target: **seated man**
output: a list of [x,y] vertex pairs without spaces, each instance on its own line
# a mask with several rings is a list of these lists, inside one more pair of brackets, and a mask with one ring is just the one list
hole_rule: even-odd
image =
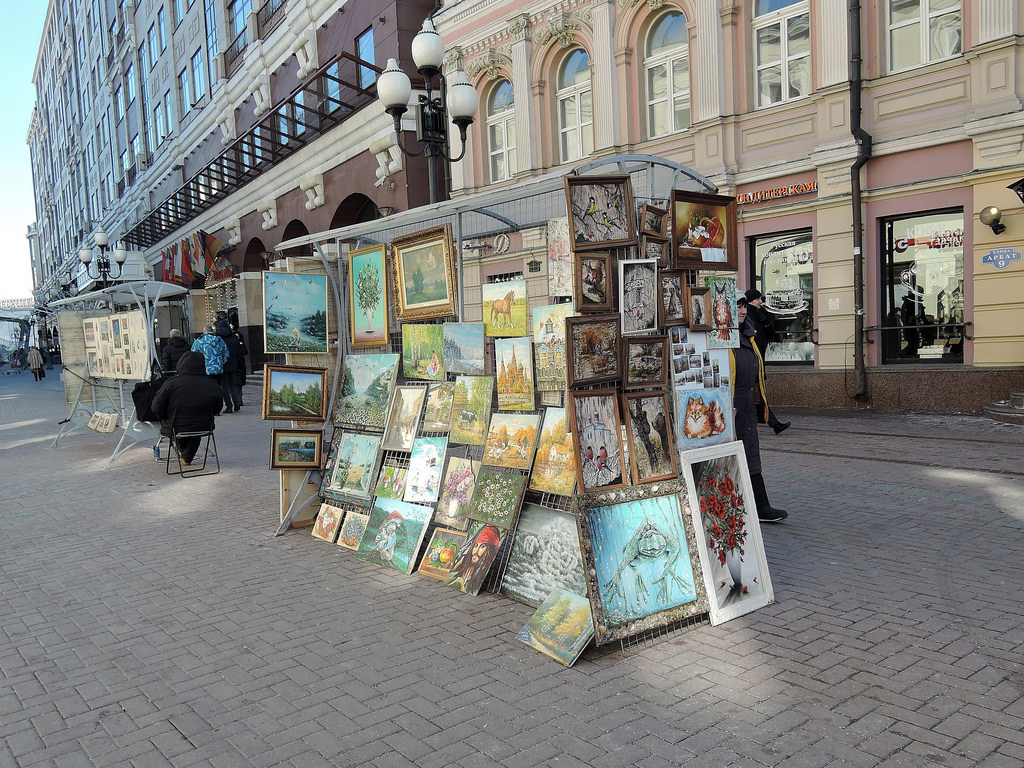
[[[161,421],[161,434],[170,437],[173,429],[179,432],[205,431],[214,429],[214,417],[221,412],[223,401],[221,389],[218,383],[206,375],[206,363],[203,353],[190,351],[183,353],[177,364],[177,375],[162,386],[152,401],[152,411]],[[176,448],[183,464],[190,465],[200,445],[201,438],[179,438]]]

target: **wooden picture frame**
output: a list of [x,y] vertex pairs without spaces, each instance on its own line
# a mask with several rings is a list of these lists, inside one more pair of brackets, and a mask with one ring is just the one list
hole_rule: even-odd
[[732,197],[691,192],[673,189],[671,195],[673,262],[675,269],[706,269],[728,271],[736,271],[738,263],[738,239],[736,198]]
[[566,317],[566,363],[567,383],[570,388],[591,384],[618,381],[621,377],[621,332],[619,314],[605,314],[570,317]]
[[[267,364],[264,368],[262,419],[270,420],[324,421],[327,416],[327,373],[326,369]],[[286,395],[285,388],[290,388]]]
[[635,216],[636,212],[629,174],[602,176],[569,176],[565,178],[565,185],[570,237],[574,251],[597,250],[632,245],[637,243]]
[[689,316],[689,326],[691,330],[700,331],[708,331],[712,330],[711,319],[711,309],[709,301],[709,288],[701,286],[689,286],[687,293],[687,309]]
[[644,235],[640,238],[639,258],[657,259],[660,268],[664,269],[668,269],[672,266],[671,245],[670,240]]
[[622,396],[631,473],[634,485],[639,485],[673,479],[678,476],[678,466],[676,458],[676,449],[672,428],[672,415],[667,394],[664,390],[627,393]]
[[323,452],[323,432],[319,430],[272,428],[270,469],[318,469],[322,466]]
[[[391,276],[395,313],[398,320],[404,322],[417,320],[450,317],[456,315],[457,301],[457,287],[455,279],[455,257],[454,244],[450,224],[425,230],[391,240]],[[424,280],[431,279],[429,286]]]
[[688,314],[686,276],[682,270],[659,271],[660,300],[659,307],[659,324],[663,327],[667,328],[675,326],[686,325],[688,321]]
[[573,254],[573,304],[579,313],[592,313],[615,311],[615,294],[614,287],[615,259],[611,251],[586,251],[588,252]]
[[622,386],[624,390],[647,389],[663,389],[669,385],[670,351],[669,339],[667,335],[643,335],[639,336],[622,337]]
[[659,317],[660,293],[660,282],[658,278],[658,261],[654,259],[625,259],[618,262],[618,278],[619,310],[623,335],[646,333],[657,329]]
[[641,208],[638,224],[639,233],[642,236],[646,235],[655,238],[667,241],[667,224],[668,210],[662,209],[649,204],[644,204]]
[[569,421],[577,463],[576,467],[578,494],[626,486],[627,471],[624,462],[618,394],[614,388],[569,392]]
[[353,349],[384,346],[389,342],[386,257],[384,244],[379,244],[370,247],[349,251],[348,258],[349,333]]

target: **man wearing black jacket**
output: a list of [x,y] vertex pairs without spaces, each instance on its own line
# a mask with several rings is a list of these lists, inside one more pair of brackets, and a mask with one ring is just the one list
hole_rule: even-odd
[[[744,293],[748,308],[747,323],[755,332],[751,340],[758,349],[762,360],[766,360],[766,352],[769,343],[776,338],[771,315],[763,306],[763,294],[755,288],[751,288]],[[765,402],[765,412],[767,412],[767,424],[773,429],[775,433],[779,434],[790,426],[792,422],[781,422]],[[763,419],[759,410],[759,421],[763,423]]]
[[[152,411],[161,421],[161,434],[170,437],[173,430],[180,432],[213,430],[215,426],[214,417],[220,413],[223,401],[221,389],[218,383],[206,375],[205,359],[203,353],[187,351],[178,360],[177,374],[160,388],[152,402]],[[190,465],[200,445],[201,438],[178,438],[176,448],[183,464]]]
[[189,350],[189,344],[179,329],[171,329],[167,344],[161,349],[161,367],[165,376],[173,374],[176,370],[177,364],[183,354]]

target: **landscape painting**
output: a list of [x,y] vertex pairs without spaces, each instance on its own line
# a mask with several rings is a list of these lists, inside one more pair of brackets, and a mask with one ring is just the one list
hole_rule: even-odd
[[569,302],[540,306],[533,309],[532,318],[535,385],[537,390],[543,392],[563,391],[566,387],[566,318],[574,314],[573,304]]
[[500,338],[495,340],[495,356],[496,384],[499,410],[533,410],[535,404],[531,349],[530,339],[526,337]]
[[477,522],[470,526],[467,538],[457,552],[456,557],[444,581],[444,585],[454,587],[467,594],[474,595],[478,594],[500,548],[507,531],[491,524]]
[[426,386],[408,385],[400,385],[395,388],[388,421],[382,445],[383,450],[406,452],[411,451],[419,423],[422,407],[427,391]]
[[620,320],[617,314],[570,317],[566,319],[567,378],[569,387],[618,380],[621,376],[620,338]]
[[674,389],[677,412],[676,432],[679,451],[685,451],[727,443],[734,440],[734,424],[731,391],[725,387],[708,389],[694,389],[678,386]]
[[525,487],[525,476],[519,473],[507,472],[483,465],[478,472],[474,493],[467,511],[467,516],[473,519],[493,524],[505,530],[509,529],[515,521]]
[[567,412],[565,408],[548,407],[545,412],[540,437],[529,484],[530,490],[570,497],[575,489],[577,477],[576,460],[573,447],[571,434],[568,429]]
[[406,468],[393,465],[387,465],[382,468],[376,485],[374,489],[374,495],[382,498],[397,499],[402,499],[404,495],[405,481],[407,470]]
[[663,390],[623,395],[631,472],[634,484],[644,484],[674,478],[679,474],[676,460],[676,446],[672,438],[671,417],[667,394]]
[[444,437],[419,437],[414,440],[406,480],[405,493],[403,499],[408,502],[434,502],[438,498],[448,439]]
[[469,523],[467,512],[475,487],[476,476],[480,467],[480,462],[467,458],[453,456],[449,460],[447,470],[442,485],[440,497],[435,514],[435,523],[465,532]]
[[321,465],[323,449],[323,432],[319,430],[276,429],[272,429],[272,447],[270,465],[270,469],[318,469]]
[[485,443],[490,412],[493,386],[493,376],[458,376],[456,379],[453,400],[451,426],[449,435],[452,442],[467,445],[481,445]]
[[384,431],[391,395],[398,374],[399,354],[355,354],[344,357],[339,394],[334,417],[334,423],[361,427],[375,431]]
[[443,335],[442,326],[437,324],[416,324],[408,323],[401,326],[402,342],[403,375],[408,379],[420,379],[440,381],[445,380],[445,368],[443,362]]
[[286,366],[266,365],[264,371],[262,419],[294,420],[325,420],[327,405],[326,380],[327,372],[323,369]]
[[429,384],[422,424],[423,432],[448,432],[450,425],[455,383],[446,381]]
[[525,470],[529,470],[536,449],[541,415],[534,414],[493,413],[491,419],[487,439],[485,443],[482,464],[490,466],[497,466]]
[[466,532],[436,527],[425,549],[417,572],[429,577],[442,580],[446,577],[454,561],[459,548],[466,540]]
[[331,451],[322,477],[321,496],[340,502],[355,500],[364,501],[370,499],[375,467],[380,445],[381,436],[345,431],[335,434]]
[[449,317],[455,314],[457,301],[457,286],[455,278],[455,255],[450,225],[430,229],[393,239],[391,243],[392,252],[391,273],[396,315],[399,320],[405,322],[416,320]]
[[660,297],[660,285],[658,279],[658,261],[654,259],[623,260],[618,263],[619,275],[619,308],[622,321],[622,335],[642,333],[657,329],[658,324]]
[[621,422],[619,415],[617,394],[615,390],[607,389],[573,393],[569,400],[570,410],[570,426],[574,442],[579,492],[584,493],[599,489],[616,488],[625,484],[624,460],[621,439]]
[[350,333],[353,348],[382,346],[388,344],[388,309],[386,295],[385,245],[379,244],[349,252],[348,285]]
[[547,596],[527,623],[517,634],[518,639],[566,667],[570,667],[583,652],[594,636],[593,618],[589,601],[584,596],[565,589],[555,588]]
[[442,327],[443,331],[443,364],[447,373],[473,375],[483,375],[485,371],[484,351],[485,345],[484,323],[444,323]]
[[483,318],[485,335],[493,337],[506,337],[527,336],[529,323],[526,279],[518,279],[497,283],[487,283],[482,286]]
[[264,352],[269,353],[326,353],[328,349],[328,327],[327,320],[328,298],[328,279],[326,275],[312,275],[270,272],[263,272],[263,297],[265,337]]
[[533,504],[525,504],[521,511],[500,590],[504,595],[533,607],[538,606],[552,589],[562,588],[578,594],[586,595],[586,586],[575,518],[571,512],[560,511]]
[[338,546],[353,550],[358,550],[360,544],[365,531],[369,515],[354,509],[350,509],[346,513],[337,541]]
[[406,503],[402,501],[377,498],[372,508],[356,555],[362,560],[407,574],[412,572],[420,545],[427,529],[432,512],[430,507]]

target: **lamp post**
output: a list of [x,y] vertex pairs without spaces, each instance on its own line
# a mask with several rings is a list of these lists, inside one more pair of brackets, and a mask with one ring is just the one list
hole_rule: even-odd
[[[399,67],[395,58],[389,58],[385,69],[378,79],[377,92],[386,112],[393,118],[397,144],[404,154],[413,158],[424,153],[427,159],[430,203],[437,203],[438,197],[437,158],[443,158],[449,162],[457,162],[465,156],[467,141],[467,127],[473,123],[479,101],[479,96],[461,69],[453,71],[447,78],[441,73],[444,51],[443,41],[434,28],[431,18],[427,18],[412,42],[412,56],[418,72],[424,79],[427,94],[418,96],[417,137],[421,143],[420,150],[412,152],[401,143],[401,117],[407,110],[412,88],[410,79]],[[461,150],[457,157],[450,156],[447,148],[446,107],[452,121],[460,130]],[[434,77],[447,87],[446,106],[439,95],[434,95]]]
[[115,243],[113,250],[113,260],[117,268],[116,275],[112,273],[113,264],[108,254],[108,234],[101,227],[94,233],[94,241],[99,251],[99,256],[95,258],[97,269],[97,274],[93,274],[90,268],[94,260],[93,248],[82,248],[79,253],[79,259],[84,266],[89,277],[101,283],[104,288],[112,281],[116,280],[121,276],[123,265],[127,259],[127,252],[122,242]]

